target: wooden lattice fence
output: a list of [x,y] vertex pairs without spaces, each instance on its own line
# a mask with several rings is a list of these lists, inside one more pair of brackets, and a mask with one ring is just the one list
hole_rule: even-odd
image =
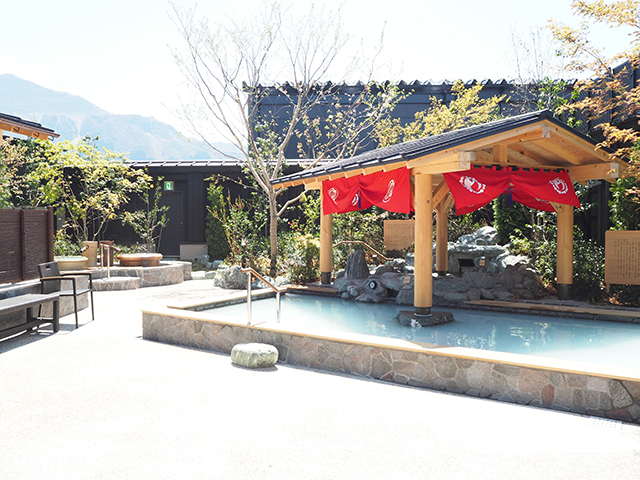
[[45,209],[0,209],[0,284],[38,278],[37,264],[53,260],[54,254],[54,222],[53,207]]

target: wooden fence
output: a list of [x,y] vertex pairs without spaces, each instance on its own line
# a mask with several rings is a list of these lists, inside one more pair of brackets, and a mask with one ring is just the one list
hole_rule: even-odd
[[53,207],[45,209],[0,209],[0,284],[38,278],[37,265],[48,261],[53,261],[54,255],[54,222]]

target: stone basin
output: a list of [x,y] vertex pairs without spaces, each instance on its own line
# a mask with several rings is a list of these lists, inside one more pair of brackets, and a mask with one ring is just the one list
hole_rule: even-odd
[[54,259],[58,264],[60,271],[64,271],[83,270],[87,267],[88,258],[83,256],[55,256]]
[[119,258],[119,263],[121,267],[132,267],[137,266],[148,267],[159,266],[162,255],[161,253],[137,253],[133,254],[120,254],[118,258]]

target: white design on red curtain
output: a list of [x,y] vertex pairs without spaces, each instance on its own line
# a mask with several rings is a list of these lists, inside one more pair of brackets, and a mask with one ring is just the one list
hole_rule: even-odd
[[354,196],[351,203],[353,205],[351,206],[356,206],[358,204],[359,200],[359,196],[360,196],[359,192],[354,195]]
[[480,183],[476,178],[467,176],[461,176],[460,180],[459,180],[462,185],[468,190],[472,193],[477,194],[482,194],[486,188],[486,184]]
[[338,188],[332,187],[327,192],[332,201],[336,204],[337,204],[336,200],[338,196],[339,193],[337,189]]
[[393,194],[395,186],[395,180],[390,180],[388,184],[388,189],[386,194],[384,198],[383,199],[383,203],[385,203],[389,202]]
[[560,194],[564,194],[568,193],[569,189],[569,188],[565,181],[558,177],[556,177],[556,178],[550,181],[549,182],[557,193]]

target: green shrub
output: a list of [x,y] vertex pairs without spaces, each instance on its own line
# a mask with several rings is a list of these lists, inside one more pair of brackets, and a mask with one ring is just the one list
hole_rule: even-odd
[[[471,234],[477,230],[487,225],[486,221],[479,215],[474,212],[464,215],[456,216],[452,209],[449,215],[447,224],[448,228],[448,241],[454,242],[458,240],[461,236]],[[435,225],[434,227],[434,235],[435,233]]]
[[534,213],[532,209],[518,203],[514,203],[511,206],[507,205],[507,196],[503,194],[493,201],[493,208],[494,226],[498,233],[498,241],[501,245],[507,243],[512,235],[514,235],[516,230],[520,230],[520,235],[524,234],[525,237],[530,238],[532,234],[531,227],[533,223]]
[[309,283],[317,280],[320,276],[319,262],[320,246],[319,239],[309,234],[290,236],[292,248],[288,249],[288,254],[285,261],[287,275],[290,281],[299,284]]
[[[604,249],[594,241],[585,239],[581,230],[576,227],[574,231],[573,258],[573,284],[571,290],[572,299],[585,300],[595,303],[602,301],[605,295],[603,287],[604,275]],[[518,255],[526,255],[531,259],[533,264],[540,274],[545,287],[554,291],[557,287],[556,276],[557,254],[557,229],[554,223],[548,222],[535,228],[538,239],[532,240],[525,237],[520,230],[516,230],[511,238],[511,253]]]
[[61,230],[56,231],[54,241],[54,256],[69,256],[80,255],[80,246],[76,242],[72,240],[70,236],[66,233],[64,229],[59,229]]
[[222,185],[218,184],[215,178],[213,178],[207,189],[207,195],[209,204],[207,209],[205,237],[210,258],[220,260],[225,259],[230,252],[230,250],[223,222],[220,218],[225,218],[228,207],[227,207]]

